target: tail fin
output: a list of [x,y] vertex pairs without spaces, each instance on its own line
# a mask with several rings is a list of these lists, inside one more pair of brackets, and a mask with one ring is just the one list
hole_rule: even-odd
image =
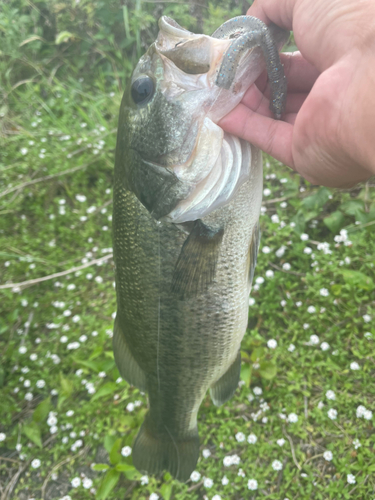
[[187,481],[195,468],[199,454],[199,438],[197,429],[192,435],[179,440],[171,435],[166,426],[165,434],[157,435],[153,434],[150,425],[150,415],[147,414],[135,441],[133,449],[133,464],[139,471],[154,474],[167,470],[176,479],[183,482]]

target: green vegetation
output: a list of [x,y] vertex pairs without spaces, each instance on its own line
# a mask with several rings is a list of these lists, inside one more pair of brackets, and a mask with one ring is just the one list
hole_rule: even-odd
[[[314,187],[277,162],[265,157],[264,213],[261,218],[262,241],[249,309],[249,328],[243,342],[241,385],[233,399],[222,408],[214,407],[207,395],[198,418],[203,453],[188,484],[175,483],[168,474],[158,478],[141,476],[132,466],[131,445],[146,411],[147,397],[120,379],[114,363],[111,342],[115,300],[111,234],[112,175],[118,110],[125,82],[136,59],[157,34],[156,18],[165,12],[193,31],[202,26],[208,34],[225,19],[240,14],[243,6],[234,2],[230,9],[216,1],[202,7],[180,3],[152,3],[86,0],[68,2],[15,0],[2,2],[0,17],[1,140],[0,183],[0,499],[103,499],[176,500],[264,498],[271,499],[373,499],[375,488],[375,437],[374,428],[375,394],[375,268],[375,194],[373,182],[343,191]],[[42,281],[38,279],[57,273],[61,275]],[[36,280],[23,286],[8,284]]]

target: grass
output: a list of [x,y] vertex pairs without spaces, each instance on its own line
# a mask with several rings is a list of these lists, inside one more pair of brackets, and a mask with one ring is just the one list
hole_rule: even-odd
[[[86,75],[82,81],[63,74],[49,81],[46,75],[17,87],[7,97],[8,108],[2,117],[2,151],[0,186],[0,492],[2,500],[117,498],[144,500],[253,499],[375,499],[375,438],[373,413],[375,409],[375,296],[374,244],[375,194],[371,181],[350,190],[331,190],[312,186],[278,162],[266,157],[261,247],[249,306],[249,327],[242,345],[242,381],[233,399],[221,408],[214,407],[207,395],[198,414],[202,453],[191,481],[181,485],[166,474],[158,478],[141,476],[132,465],[131,446],[147,409],[147,397],[120,379],[113,358],[111,340],[114,314],[116,310],[111,235],[112,177],[117,119],[121,95],[117,80],[104,72],[95,78]],[[2,61],[2,68],[9,68],[10,61]],[[63,275],[39,281],[58,272]]]

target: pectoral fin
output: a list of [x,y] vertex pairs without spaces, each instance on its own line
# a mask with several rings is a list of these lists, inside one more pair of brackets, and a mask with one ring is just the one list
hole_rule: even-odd
[[211,387],[210,392],[211,398],[213,402],[216,406],[220,406],[230,399],[233,395],[238,385],[239,380],[240,376],[241,366],[241,356],[239,351],[238,354],[234,362],[223,376]]
[[125,337],[120,328],[118,318],[116,318],[114,327],[113,348],[115,361],[121,376],[123,378],[130,384],[135,386],[142,391],[145,392],[146,388],[146,379],[144,371],[139,366],[126,343]]
[[193,297],[207,290],[208,286],[213,282],[215,276],[216,268],[220,247],[224,232],[224,228],[216,229],[211,229],[199,219],[194,222],[193,228],[183,245],[175,267],[172,279],[172,292],[180,296],[181,299]]

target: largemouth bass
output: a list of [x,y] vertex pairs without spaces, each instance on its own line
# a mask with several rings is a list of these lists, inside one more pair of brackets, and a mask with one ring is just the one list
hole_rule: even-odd
[[224,132],[216,123],[239,103],[245,92],[267,66],[272,92],[271,106],[277,117],[282,114],[285,101],[286,82],[277,52],[289,35],[275,26],[269,29],[257,19],[242,16],[227,22],[210,37],[189,32],[167,17],[160,18],[158,39],[140,60],[134,71],[130,86],[121,103],[118,131],[115,168],[113,229],[116,272],[117,314],[115,322],[113,342],[116,363],[123,378],[149,395],[149,410],[133,446],[133,463],[139,470],[154,474],[166,470],[181,481],[187,480],[195,467],[199,453],[197,418],[199,408],[208,389],[215,405],[221,405],[232,396],[238,384],[241,364],[240,345],[247,326],[249,297],[259,243],[258,222],[262,196],[262,159],[260,151],[248,143]]

